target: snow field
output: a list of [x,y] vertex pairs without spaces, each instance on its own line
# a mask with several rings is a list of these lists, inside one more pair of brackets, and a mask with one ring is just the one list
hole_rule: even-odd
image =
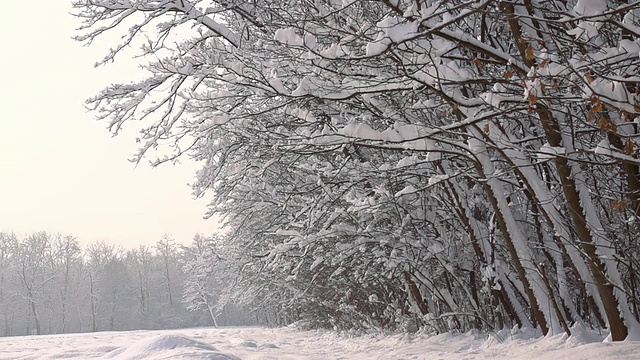
[[433,360],[444,359],[466,360],[477,359],[507,360],[536,359],[581,360],[640,359],[640,342],[627,341],[618,343],[602,342],[604,335],[574,328],[574,336],[568,338],[564,335],[549,336],[542,338],[532,330],[525,329],[514,334],[506,330],[487,337],[478,333],[456,334],[444,334],[430,337],[424,334],[376,335],[354,336],[323,331],[301,331],[289,328],[273,329],[249,327],[245,328],[200,328],[177,330],[115,332],[15,337],[0,338],[0,359],[42,360],[61,359],[104,359],[127,360],[150,359],[203,359],[207,360],[268,359],[425,359]]

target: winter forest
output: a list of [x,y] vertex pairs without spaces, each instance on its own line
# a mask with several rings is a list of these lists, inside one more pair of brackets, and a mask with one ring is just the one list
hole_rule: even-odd
[[220,310],[215,305],[222,302],[222,289],[214,272],[221,270],[221,263],[216,260],[217,238],[196,235],[189,246],[180,246],[169,236],[162,237],[153,247],[143,246],[128,250],[102,242],[93,243],[83,249],[74,236],[52,235],[41,232],[21,237],[11,233],[0,233],[0,336],[33,335],[139,329],[161,329],[200,326],[272,324],[275,314],[259,307],[253,314],[230,303]]
[[[219,238],[203,238],[175,253],[162,242],[155,248],[119,252],[103,244],[88,248],[83,258],[69,238],[51,238],[46,248],[41,234],[10,242],[21,245],[11,257],[12,277],[1,280],[20,283],[19,302],[3,292],[2,304],[23,321],[14,333],[36,328],[40,332],[157,326],[148,319],[186,319],[185,305],[233,324],[254,323],[284,325],[296,322],[310,328],[447,332],[535,327],[543,334],[570,334],[575,325],[607,331],[611,340],[640,339],[640,1],[624,0],[75,0],[76,40],[90,46],[105,33],[116,33],[121,42],[109,44],[96,67],[116,62],[133,49],[144,72],[141,78],[109,85],[87,100],[87,105],[112,133],[138,131],[139,150],[132,159],[164,167],[190,157],[202,166],[193,185],[194,196],[210,199],[207,216],[221,216],[226,231]],[[64,300],[58,309],[46,303],[55,296]]]

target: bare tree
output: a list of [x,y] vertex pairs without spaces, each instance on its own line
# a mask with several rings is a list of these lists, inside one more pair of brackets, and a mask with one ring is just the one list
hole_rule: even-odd
[[70,296],[72,295],[71,291],[79,285],[80,281],[82,266],[82,253],[80,245],[75,237],[69,235],[63,236],[59,234],[53,237],[51,251],[51,269],[58,275],[60,283],[56,284],[58,287],[60,303],[60,323],[62,334],[68,331],[69,314],[71,306]]
[[55,277],[48,265],[49,265],[48,258],[49,251],[52,244],[52,237],[44,232],[40,232],[29,235],[20,241],[16,249],[17,273],[24,291],[24,297],[28,304],[29,310],[29,320],[27,323],[27,333],[32,333],[32,327],[31,319],[35,324],[35,334],[38,335],[42,334],[41,317],[39,312],[40,302],[44,291],[45,285]]
[[175,273],[177,254],[177,246],[174,239],[172,239],[169,235],[165,234],[156,244],[155,251],[160,262],[160,265],[164,282],[164,286],[169,307],[173,307],[174,303],[173,292],[176,285],[172,283],[177,280],[172,278]]

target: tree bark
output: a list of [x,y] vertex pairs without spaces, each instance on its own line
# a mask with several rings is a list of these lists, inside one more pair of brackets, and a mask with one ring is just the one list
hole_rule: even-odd
[[422,315],[426,315],[429,311],[426,303],[425,303],[423,298],[416,283],[412,280],[410,274],[406,271],[404,271],[403,274],[404,277],[407,282],[411,295],[417,303],[417,304]]

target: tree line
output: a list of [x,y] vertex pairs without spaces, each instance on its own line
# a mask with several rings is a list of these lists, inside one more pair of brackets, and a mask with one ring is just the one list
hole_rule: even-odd
[[436,331],[532,326],[544,333],[571,333],[573,325],[607,329],[613,341],[639,335],[640,134],[639,73],[640,2],[623,0],[478,0],[303,0],[145,1],[77,0],[72,3],[81,25],[76,39],[87,44],[106,33],[120,33],[119,40],[98,64],[116,61],[126,47],[138,46],[145,79],[110,85],[86,102],[115,135],[126,125],[140,128],[138,160],[158,154],[155,166],[188,155],[203,164],[194,186],[195,196],[211,196],[210,213],[223,216],[230,234],[222,241],[238,277],[236,287],[225,292],[229,298],[248,299],[278,310],[284,322],[303,319],[316,326],[386,328],[414,324]]
[[[82,247],[75,237],[68,235],[55,235],[39,232],[22,237],[12,233],[0,232],[0,336],[31,335],[141,329],[159,329],[219,325],[250,325],[265,321],[261,314],[254,314],[230,304],[225,308],[207,308],[206,304],[216,304],[224,280],[209,272],[195,273],[193,265],[186,265],[198,259],[208,258],[216,238],[196,235],[191,245],[178,245],[170,236],[165,236],[153,246],[143,246],[127,249],[100,241]],[[214,262],[207,263],[214,267]]]

